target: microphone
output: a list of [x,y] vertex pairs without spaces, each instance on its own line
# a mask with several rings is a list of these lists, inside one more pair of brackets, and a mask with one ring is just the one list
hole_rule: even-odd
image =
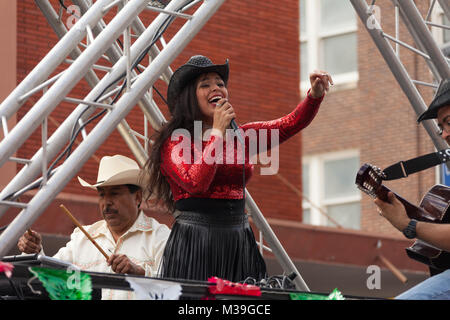
[[231,128],[233,129],[236,134],[236,135],[238,139],[242,145],[243,146],[245,146],[245,143],[238,126],[236,123],[234,118],[233,118],[230,123]]
[[[238,139],[242,145],[243,146],[245,146],[245,142],[239,130],[239,128],[235,121],[234,117],[230,122],[230,125],[231,127],[234,131],[235,132]],[[224,104],[219,104],[218,101],[219,99],[215,100],[217,101],[216,106],[221,106]]]

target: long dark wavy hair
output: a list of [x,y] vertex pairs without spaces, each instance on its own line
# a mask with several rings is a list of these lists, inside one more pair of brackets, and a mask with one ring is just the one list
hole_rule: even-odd
[[169,185],[166,179],[162,174],[160,169],[161,163],[161,149],[164,143],[176,129],[187,129],[192,135],[194,130],[194,122],[202,120],[202,114],[199,108],[196,93],[196,80],[189,82],[183,89],[175,101],[173,105],[169,105],[169,110],[172,117],[153,137],[154,143],[153,143],[150,155],[145,167],[150,176],[148,186],[148,200],[152,195],[157,201],[157,203],[161,203],[171,212],[175,210],[173,196]]

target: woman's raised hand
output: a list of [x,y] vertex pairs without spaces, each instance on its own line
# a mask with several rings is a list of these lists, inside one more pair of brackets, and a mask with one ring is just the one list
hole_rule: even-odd
[[323,96],[329,89],[330,85],[334,85],[331,77],[329,73],[325,71],[318,70],[314,70],[309,76],[311,85],[311,89],[310,94],[313,98],[319,98]]

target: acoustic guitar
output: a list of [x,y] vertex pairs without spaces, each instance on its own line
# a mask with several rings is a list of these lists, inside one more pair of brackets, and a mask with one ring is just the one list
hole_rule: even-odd
[[[449,210],[450,204],[450,188],[446,186],[437,184],[430,189],[424,196],[418,207],[393,192],[400,201],[404,204],[408,217],[420,221],[435,223],[450,223]],[[429,244],[421,240],[417,239],[412,246],[406,249],[407,255],[411,258],[427,265],[431,268],[439,270],[444,270],[450,268],[450,253]],[[383,174],[380,169],[369,164],[364,164],[359,170],[357,174],[355,183],[360,190],[374,198],[377,197],[383,201],[387,201],[387,195],[391,190],[382,184]]]

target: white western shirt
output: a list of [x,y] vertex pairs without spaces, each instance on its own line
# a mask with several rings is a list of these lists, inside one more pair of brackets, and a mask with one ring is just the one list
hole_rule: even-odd
[[[145,276],[156,276],[170,230],[167,226],[158,222],[153,218],[147,216],[141,211],[135,222],[128,231],[121,236],[116,243],[104,220],[99,221],[91,225],[83,227],[107,254],[124,254],[134,263],[145,269]],[[70,241],[55,254],[54,258],[69,262],[83,270],[96,272],[113,273],[105,258],[101,253],[79,228],[76,228],[71,235]],[[102,299],[119,299],[123,300],[128,299],[135,299],[133,291],[102,289]]]

